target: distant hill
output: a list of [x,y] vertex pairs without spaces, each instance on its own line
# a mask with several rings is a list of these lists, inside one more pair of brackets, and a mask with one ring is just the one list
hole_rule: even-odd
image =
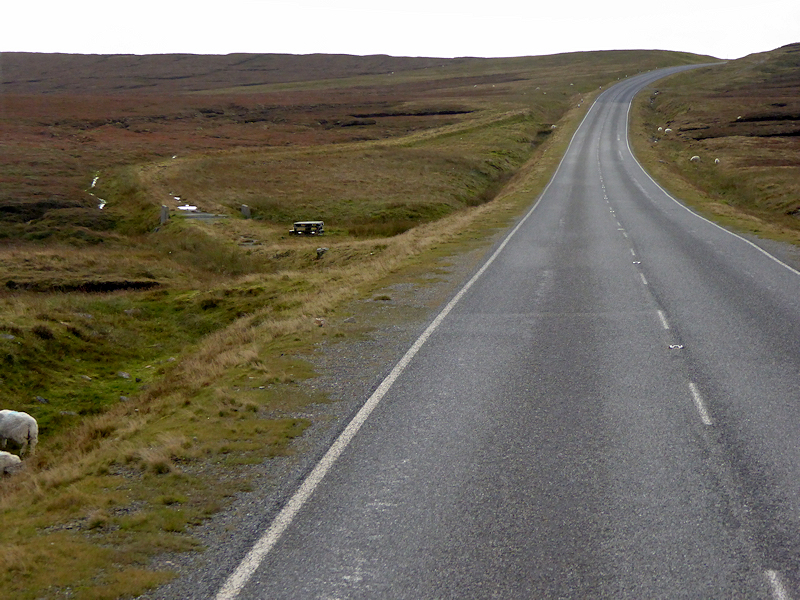
[[0,89],[5,93],[73,93],[148,92],[167,93],[217,89],[232,86],[260,85],[381,74],[440,66],[446,62],[449,66],[475,62],[484,62],[492,59],[468,58],[451,59],[394,57],[384,55],[364,56],[315,54],[310,55],[261,54],[198,55],[186,54],[144,55],[96,55],[17,53],[0,53]]
[[549,69],[569,69],[614,72],[621,68],[626,71],[638,63],[642,69],[716,59],[681,52],[621,50],[616,51],[567,53],[554,55],[507,58],[441,58],[313,54],[309,55],[263,54],[198,55],[190,54],[136,55],[94,55],[27,53],[0,53],[0,94],[61,94],[167,94],[237,88],[239,93],[263,85],[338,79],[361,76],[409,73],[429,69],[429,79],[445,76],[468,75]]

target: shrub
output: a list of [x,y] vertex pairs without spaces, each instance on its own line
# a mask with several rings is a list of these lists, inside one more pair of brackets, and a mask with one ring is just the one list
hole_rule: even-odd
[[51,340],[55,338],[54,332],[48,327],[44,325],[35,325],[31,330],[34,335],[43,340]]

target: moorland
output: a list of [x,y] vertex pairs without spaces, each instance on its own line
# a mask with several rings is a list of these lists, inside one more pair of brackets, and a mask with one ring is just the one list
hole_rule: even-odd
[[[800,212],[800,44],[792,44],[773,51],[751,55],[716,67],[674,77],[640,96],[633,121],[640,134],[633,139],[639,157],[659,180],[679,197],[721,222],[745,232],[798,244],[798,222]],[[700,157],[696,163],[689,160],[694,156]]]
[[[163,553],[201,550],[192,528],[209,519],[250,486],[252,467],[297,451],[297,441],[315,425],[315,407],[337,399],[303,384],[317,376],[309,356],[319,344],[343,344],[372,335],[351,304],[391,306],[393,297],[380,291],[398,282],[422,288],[455,255],[481,252],[527,208],[545,185],[573,131],[599,91],[622,78],[663,66],[715,62],[712,58],[673,52],[620,51],[506,59],[251,55],[92,56],[0,54],[0,365],[1,407],[27,411],[40,422],[40,445],[21,472],[0,481],[0,508],[7,524],[0,533],[0,586],[19,598],[114,598],[134,596],[174,575],[153,567],[152,558]],[[798,47],[791,46],[670,78],[640,97],[633,117],[636,154],[676,194],[734,227],[787,240],[797,239]],[[292,237],[287,230],[295,219],[326,221],[324,238]],[[178,208],[197,205],[205,219]]]

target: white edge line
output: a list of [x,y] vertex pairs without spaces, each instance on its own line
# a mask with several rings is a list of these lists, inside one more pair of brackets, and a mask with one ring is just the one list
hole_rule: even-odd
[[707,410],[697,387],[695,383],[689,383],[689,387],[692,394],[695,405],[702,421],[704,425],[709,426],[713,425],[713,422]]
[[777,571],[773,570],[766,570],[765,573],[767,579],[770,585],[773,597],[776,600],[790,600],[790,596],[786,590]]
[[756,244],[738,234],[727,229],[694,211],[674,197],[657,182],[644,168],[638,161],[631,148],[628,133],[628,126],[633,98],[628,106],[626,118],[626,143],[628,150],[636,164],[647,177],[671,200],[691,214],[748,244],[780,265],[781,265],[796,275],[800,275],[800,272],[768,252]]
[[576,130],[553,176],[532,207],[506,237],[500,245],[484,264],[451,300],[415,342],[361,408],[268,527],[216,594],[215,600],[233,600],[241,591],[267,555],[344,450],[373,411],[422,346],[467,292],[495,260],[537,207],[555,179],[577,135],[596,104],[595,100]]

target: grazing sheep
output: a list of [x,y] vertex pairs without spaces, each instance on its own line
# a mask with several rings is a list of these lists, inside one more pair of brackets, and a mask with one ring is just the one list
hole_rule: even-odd
[[0,451],[0,475],[5,474],[10,474],[16,470],[21,464],[21,460],[18,456],[5,451]]
[[0,410],[0,441],[4,449],[9,439],[20,446],[20,456],[27,451],[32,455],[38,442],[38,425],[35,419],[27,413],[10,410]]
[[715,158],[715,165],[716,165],[720,164],[720,160],[719,158]]
[[667,134],[672,132],[672,129],[670,128],[666,128],[663,132]]
[[700,157],[696,155],[694,157],[693,155],[690,159],[691,162],[698,162],[700,161]]

